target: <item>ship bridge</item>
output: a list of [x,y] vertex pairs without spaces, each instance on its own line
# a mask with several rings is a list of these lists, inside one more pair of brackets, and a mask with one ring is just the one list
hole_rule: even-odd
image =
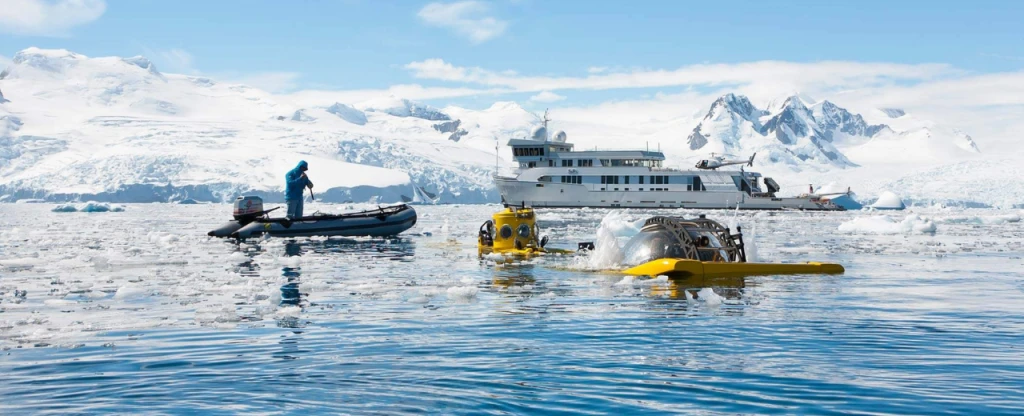
[[518,139],[513,139],[508,141],[508,146],[512,148],[514,158],[521,168],[548,167],[647,167],[654,168],[661,167],[665,158],[663,153],[657,151],[641,150],[611,150],[573,151],[573,143]]

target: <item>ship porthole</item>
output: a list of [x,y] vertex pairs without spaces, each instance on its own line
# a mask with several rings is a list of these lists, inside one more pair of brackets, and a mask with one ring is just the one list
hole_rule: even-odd
[[504,239],[507,239],[513,236],[513,231],[510,225],[506,224],[501,227],[499,232],[501,237]]
[[517,229],[517,232],[520,238],[529,238],[530,234],[530,229],[529,225],[525,224],[520,224]]

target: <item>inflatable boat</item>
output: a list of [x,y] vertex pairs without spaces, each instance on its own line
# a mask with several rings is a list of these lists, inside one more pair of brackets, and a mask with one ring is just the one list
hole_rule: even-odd
[[277,208],[263,211],[262,200],[257,197],[240,197],[235,201],[234,212],[234,220],[218,228],[208,232],[208,236],[243,239],[265,235],[279,237],[324,236],[369,236],[374,237],[393,236],[401,233],[416,225],[417,215],[413,207],[403,204],[344,214],[317,214],[296,218],[273,218],[268,215]]
[[735,235],[726,227],[701,215],[697,218],[691,219],[658,216],[647,219],[640,232],[629,241],[624,248],[624,263],[628,268],[622,273],[639,276],[653,276],[664,275],[677,278],[701,278],[706,279],[729,278],[764,275],[801,274],[842,274],[845,270],[841,264],[816,262],[796,263],[748,263],[741,230],[738,226]]

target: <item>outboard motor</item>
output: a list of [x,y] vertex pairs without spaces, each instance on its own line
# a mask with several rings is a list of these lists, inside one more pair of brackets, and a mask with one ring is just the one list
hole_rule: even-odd
[[262,199],[257,196],[240,196],[235,201],[233,205],[233,216],[234,220],[227,223],[218,228],[208,232],[208,236],[219,237],[227,237],[238,230],[242,227],[256,220],[277,208],[264,212]]
[[263,203],[262,198],[255,196],[240,196],[234,201],[233,214],[234,219],[243,223],[247,223],[252,221],[264,214]]

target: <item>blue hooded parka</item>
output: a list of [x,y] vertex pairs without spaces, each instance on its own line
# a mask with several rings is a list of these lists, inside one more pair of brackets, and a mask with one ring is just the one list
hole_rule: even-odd
[[302,176],[304,169],[309,166],[305,160],[299,162],[295,168],[286,173],[285,201],[296,200],[302,200],[304,197],[304,190],[311,183],[307,177]]

